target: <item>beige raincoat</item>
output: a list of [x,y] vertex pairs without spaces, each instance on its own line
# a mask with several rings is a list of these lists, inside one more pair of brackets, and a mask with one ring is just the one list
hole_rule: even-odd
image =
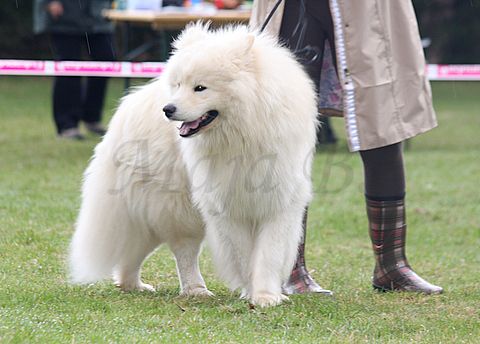
[[[322,79],[335,77],[336,81],[328,80],[320,80],[319,108],[321,113],[330,114],[336,108],[343,113],[350,151],[367,150],[397,143],[432,129],[437,125],[435,113],[432,106],[431,91],[425,70],[425,62],[413,6],[410,0],[329,0],[334,27],[338,78],[336,73],[322,73]],[[271,9],[278,0],[255,0],[250,25],[257,28],[261,27]],[[284,7],[282,2],[265,31],[278,36]],[[337,98],[341,100],[337,106],[328,101]],[[335,89],[339,90],[340,97],[334,97]],[[324,61],[323,68],[333,65]],[[325,59],[329,58],[329,52],[325,52]]]

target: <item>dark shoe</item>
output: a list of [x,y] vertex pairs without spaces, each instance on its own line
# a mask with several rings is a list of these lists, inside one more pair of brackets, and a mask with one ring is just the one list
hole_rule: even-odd
[[90,132],[97,135],[101,136],[105,135],[106,131],[106,129],[98,122],[87,123],[86,121],[85,125],[86,129]]
[[85,138],[80,132],[78,128],[69,128],[71,129],[67,129],[63,130],[58,134],[59,138],[67,139],[71,140],[75,140],[80,141],[85,139]]
[[337,139],[333,132],[322,132],[323,129],[319,129],[320,131],[317,135],[317,142],[316,144],[317,146],[322,145],[333,145],[337,144]]
[[328,117],[323,116],[319,116],[320,125],[317,129],[317,146],[324,145],[335,145],[338,141],[334,131],[330,123],[330,118]]
[[376,262],[372,283],[375,289],[385,291],[400,291],[419,292],[427,294],[438,294],[443,292],[442,288],[429,283],[420,277],[413,271],[408,263],[405,252],[406,233],[405,210],[404,199],[393,201],[375,201],[367,199],[367,211],[369,222],[369,231]]
[[333,295],[333,293],[329,290],[324,289],[318,285],[308,272],[306,268],[304,255],[307,219],[308,208],[306,208],[303,220],[303,234],[302,239],[298,247],[297,259],[288,281],[283,285],[282,290],[283,293],[287,295],[309,293],[319,293],[329,295]]

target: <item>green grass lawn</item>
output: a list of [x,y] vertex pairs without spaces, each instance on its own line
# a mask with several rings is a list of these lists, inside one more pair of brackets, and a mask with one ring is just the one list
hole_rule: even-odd
[[[480,333],[480,83],[434,83],[433,89],[440,127],[410,141],[406,156],[408,184],[408,256],[416,271],[432,282],[444,287],[444,294],[435,296],[374,292],[369,284],[373,265],[363,200],[361,163],[358,154],[347,153],[342,120],[335,120],[335,127],[342,138],[338,147],[320,152],[315,159],[314,176],[316,195],[310,210],[307,255],[308,264],[315,277],[324,287],[334,290],[335,298],[307,295],[291,297],[291,302],[272,309],[251,309],[216,278],[207,251],[202,254],[202,270],[208,285],[217,296],[207,300],[184,299],[177,296],[179,288],[172,256],[166,248],[159,249],[146,263],[143,272],[145,281],[156,286],[157,293],[122,293],[108,282],[86,287],[70,286],[66,278],[65,258],[79,204],[81,177],[98,139],[91,137],[83,143],[60,140],[55,137],[50,108],[50,78],[0,77],[0,343],[131,342],[196,342],[255,343],[292,342],[307,343],[330,342],[377,342],[478,343]],[[114,80],[110,87],[106,108],[110,115],[122,93],[121,80]]]

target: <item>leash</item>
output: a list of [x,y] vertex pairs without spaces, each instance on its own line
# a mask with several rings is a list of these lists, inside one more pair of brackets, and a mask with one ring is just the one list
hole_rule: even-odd
[[268,24],[274,14],[283,0],[278,0],[277,2],[269,13],[262,26],[260,30],[260,33],[262,33]]

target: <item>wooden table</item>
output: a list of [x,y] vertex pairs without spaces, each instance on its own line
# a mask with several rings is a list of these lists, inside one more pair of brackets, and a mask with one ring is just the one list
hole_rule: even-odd
[[103,13],[104,16],[113,22],[121,24],[124,23],[150,25],[152,29],[156,30],[171,29],[181,29],[187,24],[198,20],[211,21],[213,25],[222,25],[230,23],[248,23],[250,16],[250,10],[218,10],[214,13],[208,11],[204,12],[200,11],[152,11],[112,10],[105,10]]

